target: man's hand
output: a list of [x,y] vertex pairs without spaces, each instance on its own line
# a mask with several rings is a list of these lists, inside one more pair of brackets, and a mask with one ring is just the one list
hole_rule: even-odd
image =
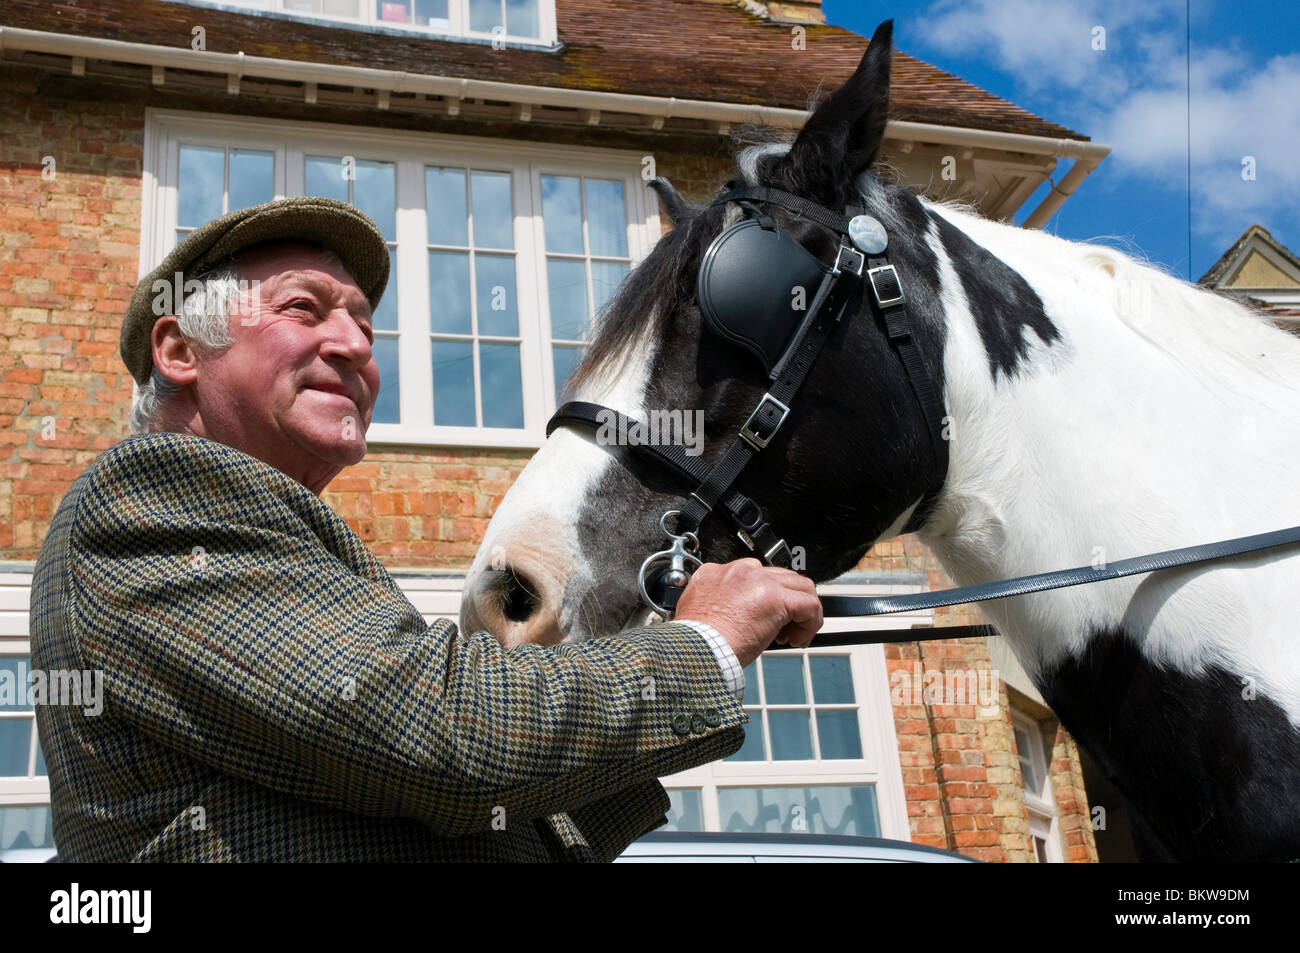
[[733,649],[742,667],[750,664],[774,642],[802,647],[808,646],[823,623],[822,608],[812,580],[789,569],[763,566],[756,558],[744,558],[723,564],[707,563],[694,572],[677,605],[675,619],[703,622],[713,627]]

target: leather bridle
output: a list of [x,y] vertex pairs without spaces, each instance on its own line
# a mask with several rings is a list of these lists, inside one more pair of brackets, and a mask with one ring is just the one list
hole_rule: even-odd
[[[902,532],[913,532],[925,522],[945,481],[949,452],[942,432],[943,410],[941,400],[916,347],[901,278],[886,254],[888,243],[883,226],[858,206],[848,206],[842,216],[804,198],[781,190],[733,184],[712,204],[739,203],[766,231],[780,228],[754,206],[754,202],[775,204],[830,229],[840,238],[833,265],[824,275],[806,311],[769,374],[769,387],[725,450],[709,468],[676,444],[659,442],[636,443],[633,448],[695,486],[678,509],[666,511],[659,522],[672,541],[670,548],[651,555],[642,565],[638,584],[645,603],[669,619],[691,570],[687,563],[701,564],[697,532],[707,515],[717,509],[726,517],[749,550],[767,565],[791,567],[791,547],[766,520],[759,505],[732,487],[753,458],[767,448],[787,420],[793,400],[856,291],[867,288],[889,342],[900,358],[930,438],[934,479]],[[547,436],[562,425],[598,429],[616,424],[620,434],[645,425],[601,404],[574,401],[560,406],[547,424]],[[712,243],[701,262],[701,286],[708,280],[709,269],[729,230]],[[648,580],[664,586],[662,601],[657,603],[646,588]],[[674,529],[667,524],[675,516]]]

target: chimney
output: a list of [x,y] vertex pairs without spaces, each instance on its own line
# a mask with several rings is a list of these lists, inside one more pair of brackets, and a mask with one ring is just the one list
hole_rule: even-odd
[[826,20],[825,15],[821,8],[821,0],[738,0],[738,4],[754,15],[776,22],[785,23],[814,24],[825,24]]

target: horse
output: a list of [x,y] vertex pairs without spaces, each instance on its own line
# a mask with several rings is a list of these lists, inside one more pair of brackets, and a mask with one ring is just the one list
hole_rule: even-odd
[[[947,470],[940,472],[905,369],[887,341],[869,294],[850,301],[774,437],[735,483],[802,552],[805,574],[824,582],[854,567],[872,545],[900,534],[939,480],[916,534],[959,586],[1264,532],[1300,522],[1300,341],[1242,305],[1179,280],[1108,246],[1076,242],[982,218],[963,206],[924,200],[898,184],[877,163],[888,112],[891,33],[888,21],[877,30],[853,76],[817,107],[793,141],[753,144],[736,154],[736,181],[785,191],[832,210],[860,206],[884,226],[924,369],[942,396]],[[1060,721],[1121,792],[1132,814],[1135,846],[1142,860],[1300,859],[1300,640],[1293,626],[1300,594],[1300,556],[1287,549],[988,602],[982,606]],[[502,499],[465,581],[461,628],[492,631],[505,645],[574,643],[615,633],[653,618],[638,602],[637,567],[665,539],[658,519],[689,491],[677,475],[579,428],[554,430]],[[652,183],[672,226],[612,298],[571,383],[572,394],[644,420],[653,409],[703,410],[705,464],[712,462],[765,392],[765,372],[754,356],[706,328],[695,290],[701,259],[720,232],[751,214],[738,201],[696,206],[660,179]],[[833,260],[839,236],[806,216],[771,204],[761,211],[823,263]],[[754,555],[715,512],[697,533],[706,558],[720,562]]]

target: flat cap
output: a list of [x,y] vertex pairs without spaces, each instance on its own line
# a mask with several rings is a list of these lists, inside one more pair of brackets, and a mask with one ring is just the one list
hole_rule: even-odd
[[272,241],[302,242],[334,252],[375,309],[388,281],[389,257],[385,239],[375,223],[353,205],[333,199],[311,196],[278,200],[232,212],[195,229],[174,248],[157,267],[137,284],[121,327],[120,354],[133,377],[140,385],[148,382],[152,366],[151,332],[158,317],[179,312],[185,284],[242,249]]

